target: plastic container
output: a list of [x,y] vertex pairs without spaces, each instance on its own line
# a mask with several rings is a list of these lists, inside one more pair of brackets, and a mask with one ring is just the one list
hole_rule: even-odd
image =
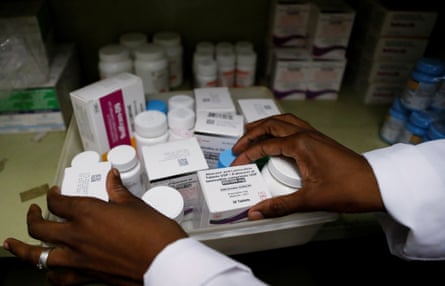
[[426,132],[424,141],[428,141],[432,140],[443,139],[445,138],[445,121],[436,121],[431,124]]
[[439,120],[440,116],[439,114],[431,111],[422,110],[418,111],[413,111],[410,115],[408,121],[405,125],[403,132],[402,132],[398,141],[402,143],[417,144],[422,142],[425,135],[430,125],[435,121]]
[[253,51],[254,50],[254,46],[253,46],[252,42],[248,41],[237,41],[235,44],[235,52],[249,51]]
[[147,188],[148,180],[146,177],[145,171],[142,166],[137,156],[136,151],[134,147],[130,145],[119,145],[114,147],[109,151],[107,155],[107,159],[111,164],[115,168],[119,170],[121,179],[124,185],[131,193],[140,198],[141,198]]
[[184,108],[188,108],[194,110],[194,97],[184,94],[178,94],[171,96],[168,100],[168,110],[172,110],[172,109],[180,107]]
[[270,157],[269,160],[263,168],[262,171],[263,177],[267,184],[270,192],[273,197],[278,196],[291,194],[301,188],[302,184],[298,169],[297,169],[295,161],[292,159],[284,157]]
[[168,110],[167,103],[166,105],[165,101],[156,99],[150,99],[149,101],[148,99],[146,106],[146,110],[157,110],[167,114]]
[[203,59],[201,60],[196,62],[196,69],[195,86],[196,88],[211,87],[216,87],[217,85],[217,63],[215,60],[211,59]]
[[230,87],[234,87],[235,83],[235,59],[236,61],[235,53],[231,52],[219,52],[216,56],[218,70],[217,71],[217,85],[219,86]]
[[234,46],[232,43],[224,41],[220,42],[218,42],[215,47],[215,54],[224,53],[235,53]]
[[108,78],[120,73],[125,72],[133,73],[133,62],[130,57],[130,53],[128,49],[122,45],[116,44],[112,44],[101,47],[99,50],[99,60],[98,65],[99,75],[101,79]]
[[200,52],[208,53],[213,56],[215,53],[215,46],[212,42],[208,41],[201,41],[196,44],[195,51],[199,53]]
[[164,215],[171,219],[175,220],[176,222],[181,223],[184,216],[184,199],[179,191],[169,186],[156,186],[147,190],[142,197],[142,200]]
[[168,120],[169,132],[169,141],[179,140],[191,137],[194,135],[194,131],[195,119],[196,118],[194,110],[189,108],[181,107],[175,107],[177,108],[170,109],[167,116]]
[[137,114],[134,121],[135,127],[135,135],[137,151],[139,157],[143,164],[144,164],[142,157],[142,146],[148,146],[166,142],[168,141],[168,130],[167,115],[161,111],[155,110],[147,110]]
[[169,83],[170,88],[174,88],[180,86],[183,81],[183,48],[181,44],[181,37],[179,33],[173,32],[164,31],[162,32],[158,32],[153,35],[153,43],[157,44],[165,49],[166,56],[168,61]]
[[130,32],[122,34],[119,38],[119,43],[124,46],[128,48],[130,52],[130,54],[133,60],[135,58],[134,51],[136,48],[142,45],[147,43],[147,35],[141,32]]
[[241,51],[236,53],[236,62],[235,83],[236,87],[249,87],[255,85],[257,55],[256,55],[255,51]]
[[428,108],[433,101],[433,97],[439,87],[440,79],[445,70],[445,66],[444,62],[438,59],[430,58],[422,58],[417,61],[414,69],[411,73],[406,87],[401,96],[401,103],[407,108],[411,110],[424,110]]
[[135,74],[139,76],[142,79],[144,88],[144,93],[148,96],[164,92],[169,91],[168,62],[163,48],[155,44],[145,44],[135,49],[135,59],[134,66]]
[[409,116],[406,112],[400,111],[393,107],[391,107],[388,112],[384,121],[380,129],[380,136],[382,140],[389,144],[393,144],[398,142],[401,135],[405,129],[405,125],[408,120]]

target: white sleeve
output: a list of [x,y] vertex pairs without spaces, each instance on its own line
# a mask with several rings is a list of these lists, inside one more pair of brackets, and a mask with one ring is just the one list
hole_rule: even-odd
[[167,246],[164,250],[160,252],[144,275],[144,285],[153,285],[160,286],[165,285],[169,286],[173,285],[177,286],[186,285],[226,286],[231,285],[249,286],[266,285],[255,277],[248,267],[213,249],[192,238],[183,238]]
[[368,152],[363,154],[370,164],[376,176],[384,204],[389,214],[382,214],[379,218],[386,235],[391,253],[404,259],[421,260],[445,260],[445,139],[425,142],[417,145],[397,144],[384,148]]

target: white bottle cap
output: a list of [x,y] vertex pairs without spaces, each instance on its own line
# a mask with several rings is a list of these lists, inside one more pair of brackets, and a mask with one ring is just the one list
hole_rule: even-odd
[[126,72],[132,73],[133,71],[133,61],[130,59],[114,62],[103,61],[99,61],[98,67],[99,69],[100,77],[103,78],[109,77],[119,73]]
[[155,110],[147,110],[141,112],[137,114],[134,121],[135,125],[135,132],[143,137],[158,137],[168,132],[167,115],[161,111]]
[[253,49],[253,44],[251,42],[247,41],[237,41],[235,44],[235,48],[236,52],[245,51],[252,51]]
[[175,220],[179,223],[181,222],[184,214],[184,200],[180,192],[172,187],[166,186],[156,186],[146,191],[142,197],[143,201],[151,206],[162,214],[170,218]]
[[128,33],[122,34],[119,39],[120,44],[121,44],[126,47],[130,48],[134,48],[143,44],[147,42],[147,37],[144,33],[140,32],[130,32]]
[[234,47],[232,43],[223,41],[224,42],[218,42],[216,45],[216,54],[220,53],[221,52],[234,52]]
[[165,31],[163,32],[158,32],[153,35],[153,43],[157,44],[164,47],[178,46],[181,42],[181,38],[179,34],[180,33]]
[[76,154],[71,161],[71,166],[74,167],[79,167],[85,165],[89,165],[100,162],[101,160],[100,154],[98,152],[90,150],[88,150]]
[[296,161],[291,158],[281,156],[277,157],[271,157],[267,165],[271,174],[275,179],[288,186],[294,188],[301,188],[302,184],[301,183],[301,178],[295,162]]
[[112,44],[101,47],[99,50],[99,58],[101,61],[108,62],[113,62],[122,61],[130,59],[130,53],[127,48],[121,45],[117,44]]
[[157,44],[147,43],[135,48],[135,58],[138,60],[142,60],[151,61],[164,58],[165,57],[165,53],[163,48]]
[[191,129],[194,127],[195,123],[195,113],[192,109],[183,107],[180,107],[169,110],[168,115],[168,124],[170,129]]
[[120,172],[124,172],[131,169],[138,163],[138,159],[136,154],[136,150],[130,145],[119,145],[112,148],[107,154],[107,160],[111,163],[112,167],[117,168]]
[[196,46],[195,51],[199,53],[200,52],[205,52],[209,53],[213,55],[215,50],[215,46],[212,42],[208,41],[200,41],[202,42],[198,42]]
[[182,107],[189,108],[193,110],[194,108],[194,99],[192,96],[184,94],[178,94],[171,96],[168,100],[168,110],[171,110],[175,108]]

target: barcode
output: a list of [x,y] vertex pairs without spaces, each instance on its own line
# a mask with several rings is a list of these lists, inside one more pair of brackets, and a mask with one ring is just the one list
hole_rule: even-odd
[[208,117],[213,118],[219,118],[233,120],[233,115],[232,115],[228,113],[218,113],[210,112],[209,114],[208,112]]
[[93,174],[91,177],[91,182],[93,182],[100,181],[101,179],[101,174]]
[[269,105],[264,105],[264,109],[266,110],[270,110],[273,108]]
[[185,166],[189,165],[188,160],[185,158],[180,158],[182,159],[178,159],[178,162],[179,166]]
[[206,122],[207,124],[211,125],[215,124],[215,120],[211,119],[207,119]]

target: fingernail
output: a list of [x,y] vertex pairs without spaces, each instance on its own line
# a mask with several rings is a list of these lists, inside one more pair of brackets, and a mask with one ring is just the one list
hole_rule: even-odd
[[252,211],[247,215],[249,215],[249,219],[252,220],[257,220],[262,219],[264,218],[263,214],[259,211]]
[[9,251],[10,250],[9,245],[6,240],[3,242],[3,247],[4,249]]

